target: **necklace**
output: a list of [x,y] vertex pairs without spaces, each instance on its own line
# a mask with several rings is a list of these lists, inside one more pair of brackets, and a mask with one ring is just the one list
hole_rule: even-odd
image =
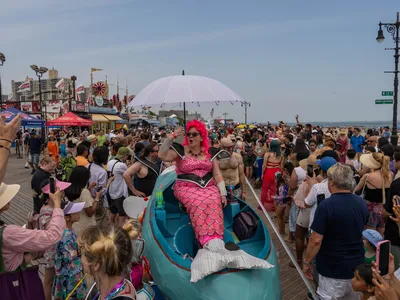
[[194,153],[190,148],[189,150],[189,154],[192,156],[197,158],[197,157],[202,155],[203,151],[204,150],[200,150],[198,153]]
[[100,290],[97,292],[94,298],[96,300],[108,300],[112,299],[119,293],[124,289],[125,289],[126,285],[125,279],[123,278],[120,282],[113,287],[113,288],[104,299],[101,299],[100,296]]

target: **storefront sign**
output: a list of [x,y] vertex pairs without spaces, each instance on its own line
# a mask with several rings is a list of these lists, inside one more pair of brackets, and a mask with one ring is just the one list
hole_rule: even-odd
[[21,102],[21,111],[28,112],[32,112],[32,102]]
[[117,112],[114,108],[100,107],[93,106],[89,106],[89,113],[102,114],[107,114],[116,115],[117,113]]
[[57,101],[48,101],[46,106],[47,112],[48,113],[60,113],[60,111],[62,104],[60,100],[55,100]]
[[102,96],[96,96],[95,98],[95,102],[97,106],[102,107],[104,104],[104,100]]

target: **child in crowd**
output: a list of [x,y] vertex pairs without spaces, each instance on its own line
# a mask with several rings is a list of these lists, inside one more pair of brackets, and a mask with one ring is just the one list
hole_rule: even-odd
[[363,295],[359,299],[368,300],[375,300],[376,298],[374,295],[375,287],[372,281],[373,277],[372,266],[371,264],[362,264],[358,266],[357,266],[354,272],[354,276],[352,280],[352,285],[353,291],[358,292],[359,292]]
[[290,176],[287,167],[291,168],[288,164],[293,165],[290,163],[286,163],[284,167],[283,173],[278,172],[275,174],[276,188],[276,193],[273,198],[275,202],[276,212],[276,216],[278,224],[278,227],[280,234],[285,235],[285,219],[284,214],[285,216],[286,205],[288,201],[288,183]]
[[[72,228],[72,224],[79,221],[80,217],[80,212],[84,208],[85,202],[67,202],[62,205],[64,212],[66,224],[66,228],[63,233],[61,240],[57,245],[54,260],[55,258],[55,277],[53,287],[53,294],[55,299],[65,299],[74,289],[83,277],[83,271],[81,261],[81,257],[77,241],[77,237]],[[77,288],[72,296],[72,299],[84,299],[86,294],[86,287],[83,281]]]
[[378,231],[370,229],[367,229],[362,232],[363,237],[364,249],[365,251],[364,262],[368,264],[372,264],[372,262],[376,260],[376,247],[379,242],[382,241],[382,237]]
[[[42,184],[42,198],[41,198],[43,205],[40,211],[38,222],[40,230],[47,230],[48,225],[52,217],[54,205],[53,201],[49,198],[50,190],[50,185],[49,180],[44,180]],[[45,266],[45,274],[43,282],[43,286],[46,300],[52,300],[52,287],[55,273],[54,264],[55,249],[56,245],[54,246],[44,252]],[[62,191],[71,185],[71,183],[63,182],[56,180],[56,187]]]
[[350,149],[348,150],[347,151],[347,157],[346,164],[353,166],[355,169],[355,170],[359,171],[359,162],[356,158],[357,153],[356,152],[354,149]]

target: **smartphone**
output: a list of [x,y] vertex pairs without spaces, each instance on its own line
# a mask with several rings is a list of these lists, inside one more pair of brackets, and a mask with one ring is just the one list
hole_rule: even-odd
[[53,195],[56,191],[56,181],[54,180],[57,180],[53,177],[51,177],[49,178],[50,186],[50,191]]
[[319,176],[320,174],[320,169],[316,169],[314,170],[315,176]]
[[324,199],[325,201],[325,194],[318,194],[317,197],[317,205],[319,205]]
[[307,175],[312,178],[313,177],[314,177],[313,165],[307,165]]
[[400,205],[400,197],[397,195],[393,196],[395,197],[396,202],[399,207]]
[[380,275],[383,276],[387,275],[389,271],[389,256],[390,252],[391,244],[389,240],[385,240],[378,243],[376,253],[376,263],[378,268],[380,272]]
[[103,188],[104,187],[101,186],[97,187],[97,192],[100,192]]

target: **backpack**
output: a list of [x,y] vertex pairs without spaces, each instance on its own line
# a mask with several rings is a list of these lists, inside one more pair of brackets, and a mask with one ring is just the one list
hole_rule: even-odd
[[[40,230],[39,224],[40,222],[39,221],[41,216],[49,216],[51,217],[52,215],[48,213],[46,213],[42,215],[33,211],[32,211],[28,213],[26,228],[29,229],[33,230],[35,229]],[[31,252],[31,258],[34,260],[38,259],[43,258],[44,254],[44,251],[39,251],[35,252]],[[48,222],[46,222],[45,226],[47,225],[51,218],[50,218]]]
[[63,158],[61,158],[56,170],[56,178],[61,181],[67,181],[69,178],[70,174],[71,174],[73,169],[77,166],[77,163],[75,159],[71,156]]
[[233,226],[233,230],[239,240],[244,240],[252,238],[255,234],[257,230],[257,220],[253,213],[249,211],[245,212],[241,212],[234,217]]

